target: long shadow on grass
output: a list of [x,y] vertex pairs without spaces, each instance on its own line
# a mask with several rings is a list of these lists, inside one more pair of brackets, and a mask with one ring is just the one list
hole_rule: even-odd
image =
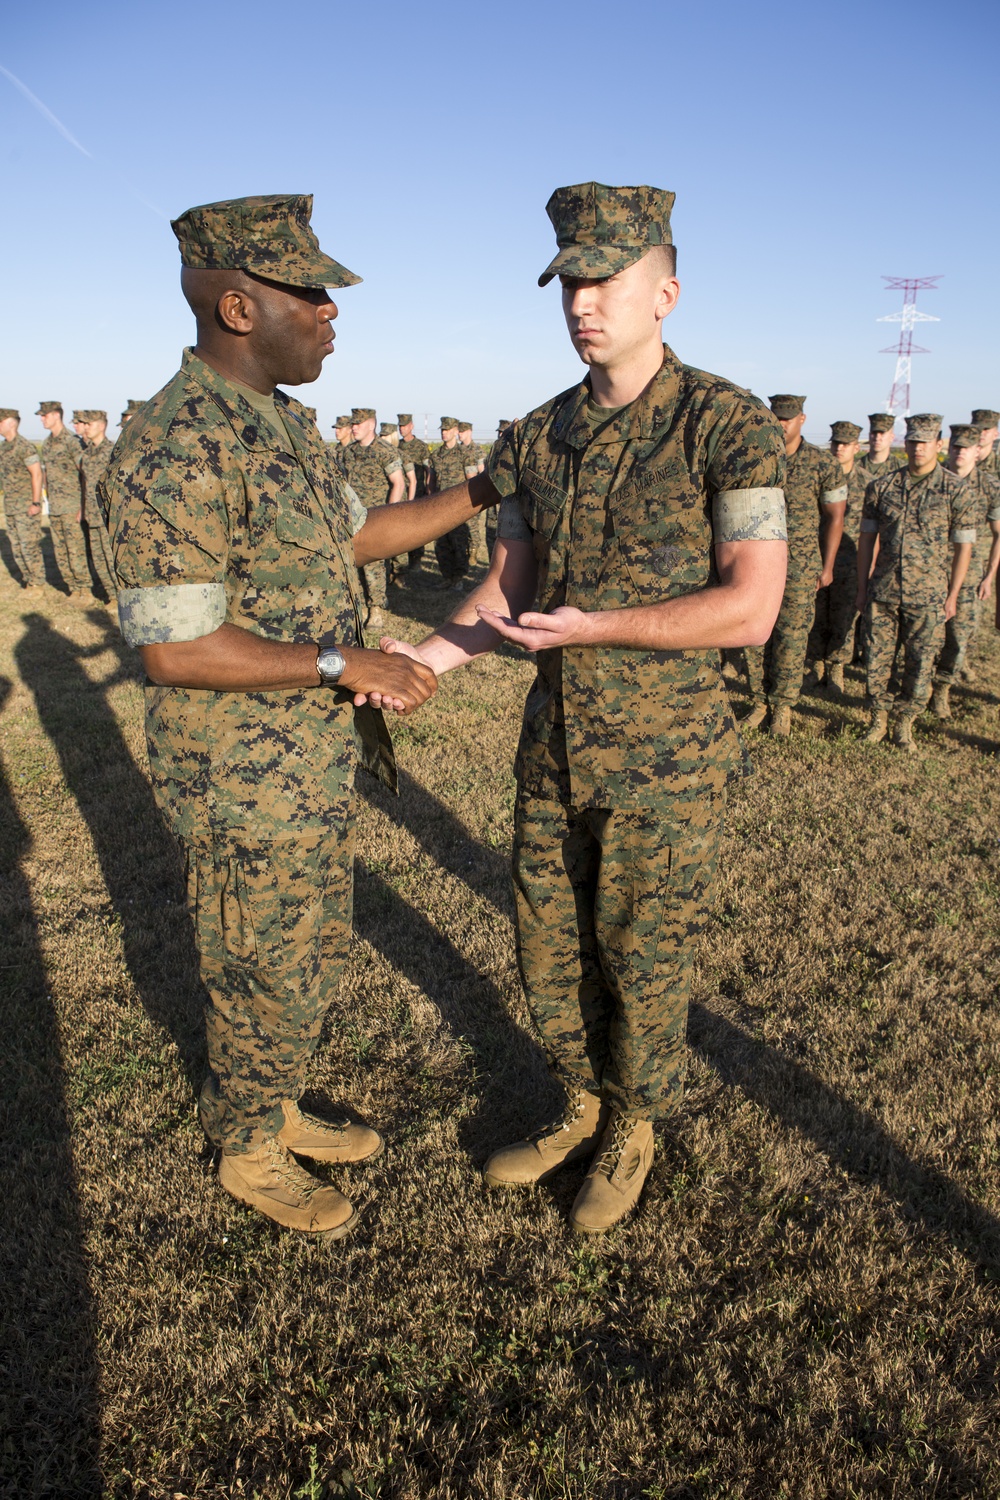
[[[21,866],[31,844],[30,832],[20,817],[4,770],[0,767],[0,911],[5,934],[0,970],[0,1140],[0,1282],[0,1496],[14,1500],[45,1496],[92,1497],[101,1493],[98,1465],[98,1405],[93,1310],[84,1255],[58,1024],[51,998],[29,884]],[[12,684],[0,678],[0,707],[6,701]]]
[[[178,849],[164,827],[147,778],[135,764],[106,695],[110,686],[139,677],[135,659],[104,612],[94,609],[88,617],[103,632],[99,644],[86,648],[60,635],[46,618],[36,613],[25,616],[26,631],[14,651],[21,678],[32,690],[41,723],[56,750],[65,780],[90,831],[109,898],[121,922],[125,961],[149,1018],[171,1035],[193,1088],[199,1088],[206,1071],[201,1007],[202,1001],[193,936],[184,905],[184,890]],[[97,683],[88,676],[84,662],[111,649],[118,655],[119,668],[112,678]]]
[[869,1186],[874,1181],[901,1205],[905,1215],[922,1222],[929,1231],[943,1234],[980,1269],[995,1272],[1000,1265],[1000,1220],[969,1198],[954,1182],[933,1167],[924,1166],[908,1157],[873,1115],[855,1105],[823,1083],[812,1072],[750,1036],[735,1024],[697,1003],[690,1009],[688,1040],[727,1085],[737,1087],[790,1130],[797,1130],[814,1142],[830,1161]]

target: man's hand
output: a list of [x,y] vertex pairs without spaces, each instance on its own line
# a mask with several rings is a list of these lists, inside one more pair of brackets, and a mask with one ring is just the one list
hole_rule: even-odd
[[483,606],[477,606],[477,613],[482,621],[507,640],[530,652],[582,643],[588,636],[588,615],[575,607],[563,605],[548,613],[527,612],[520,614],[516,621]]
[[[367,702],[376,708],[405,715],[410,713],[429,699],[437,691],[437,678],[432,670],[409,651],[401,650],[394,654],[357,648],[341,648],[346,664],[338,685],[354,693],[354,705],[359,706]],[[403,648],[406,643],[395,643]]]
[[830,568],[825,568],[817,575],[816,587],[817,591],[831,585],[833,580],[833,570],[831,566]]
[[958,599],[957,594],[949,593],[946,597],[945,603],[944,618],[946,622],[954,618],[957,610],[957,605]]
[[28,516],[34,516],[40,513],[42,507],[38,504],[29,504],[28,511]]
[[408,642],[384,635],[380,640],[380,651],[388,655],[398,655],[408,657],[414,661],[425,665],[432,670],[421,653],[419,647]]
[[994,575],[986,574],[982,579],[977,587],[976,593],[979,600],[986,601],[991,597],[993,584],[993,579]]

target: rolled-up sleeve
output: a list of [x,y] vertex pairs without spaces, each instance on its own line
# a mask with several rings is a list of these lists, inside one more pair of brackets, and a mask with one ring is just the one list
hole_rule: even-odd
[[718,492],[712,498],[712,522],[714,539],[717,544],[751,540],[787,540],[786,510],[783,490],[779,487],[771,486]]

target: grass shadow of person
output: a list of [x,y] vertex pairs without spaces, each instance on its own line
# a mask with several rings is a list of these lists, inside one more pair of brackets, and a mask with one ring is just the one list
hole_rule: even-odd
[[25,579],[16,560],[14,550],[7,530],[5,526],[0,532],[0,559],[13,582],[20,587],[24,587],[26,583]]
[[[125,962],[149,1019],[171,1036],[192,1089],[199,1089],[206,1072],[201,989],[192,929],[186,912],[179,850],[163,824],[146,773],[136,765],[107,696],[113,684],[138,677],[136,662],[103,610],[94,609],[86,616],[102,633],[97,645],[82,647],[60,634],[42,614],[24,615],[26,629],[14,652],[20,675],[33,694],[40,721],[56,751],[66,783],[91,834],[108,895],[121,922]],[[112,648],[120,667],[110,679],[95,682],[86,671],[85,661]]]
[[[0,766],[0,901],[6,938],[0,968],[0,1024],[5,1041],[0,1056],[0,1275],[4,1288],[0,1304],[0,1368],[3,1376],[0,1412],[0,1496],[7,1500],[46,1496],[87,1497],[100,1495],[98,1374],[94,1343],[95,1320],[84,1249],[60,1036],[24,862],[32,837],[19,812],[4,768]],[[0,678],[0,707],[11,692],[11,682]]]

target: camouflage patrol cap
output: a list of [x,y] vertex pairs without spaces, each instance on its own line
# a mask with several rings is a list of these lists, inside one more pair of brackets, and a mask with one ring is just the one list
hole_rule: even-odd
[[41,401],[35,415],[48,414],[57,411],[61,416],[64,410],[61,402],[55,401]]
[[79,413],[74,415],[74,420],[87,422],[102,421],[106,423],[108,420],[107,412],[99,409],[83,409]]
[[906,431],[905,436],[907,441],[935,441],[941,436],[942,419],[941,414],[923,413],[905,417]]
[[72,423],[80,423],[88,420],[82,410],[77,409],[73,411],[72,418]]
[[376,409],[368,408],[352,408],[350,420],[351,425],[358,424],[363,422],[369,419],[374,420],[376,416]]
[[537,281],[543,287],[557,275],[597,279],[608,278],[642,258],[653,246],[673,244],[669,220],[676,194],[647,185],[618,187],[591,182],[555,189],[545,208],[556,232],[559,251]]
[[840,443],[850,443],[858,440],[861,432],[861,427],[849,421],[842,420],[831,423],[831,440]]
[[892,432],[895,426],[895,415],[891,413],[879,412],[868,415],[868,419],[870,432],[875,433]]
[[337,429],[350,426],[352,421],[351,416],[346,414],[337,416],[334,425]]
[[781,420],[789,420],[802,414],[806,397],[789,394],[777,394],[769,397],[770,411]]
[[0,421],[11,419],[20,421],[20,414],[17,409],[9,408],[0,408]]
[[292,287],[346,287],[357,283],[362,279],[322,252],[309,222],[313,203],[312,194],[259,196],[223,201],[191,208],[171,223],[180,246],[182,265],[197,269],[243,270]]
[[410,413],[398,413],[397,418],[398,424],[400,428],[413,422],[413,415]]
[[957,447],[978,447],[980,441],[981,431],[980,427],[970,424],[952,424],[950,428],[950,445]]
[[498,435],[511,425],[510,419],[499,419],[497,429]]
[[459,431],[472,431],[472,423],[467,421],[458,421],[458,427]]
[[145,403],[143,399],[131,398],[127,398],[126,410],[129,414],[133,414],[141,408]]
[[1000,425],[1000,412],[987,409],[974,409],[971,414],[971,423],[979,427],[986,429]]
[[382,422],[380,425],[380,436],[385,436],[394,434],[398,432],[397,424],[389,422]]
[[440,420],[440,429],[445,430],[459,427],[459,421],[453,417],[443,416]]

